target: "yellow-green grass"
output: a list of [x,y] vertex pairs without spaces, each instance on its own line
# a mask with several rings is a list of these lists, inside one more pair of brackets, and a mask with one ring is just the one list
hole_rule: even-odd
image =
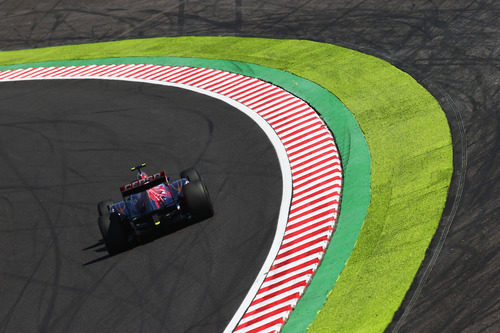
[[[214,59],[226,59],[252,63],[284,70],[313,81],[337,96],[355,116],[369,145],[372,160],[371,201],[366,218],[354,250],[327,301],[309,328],[310,332],[381,332],[388,325],[399,306],[419,267],[438,224],[445,202],[452,171],[452,156],[451,137],[445,116],[435,99],[410,76],[380,59],[333,45],[307,41],[222,37],[181,37],[123,41],[0,53],[0,65],[57,60],[88,59],[107,57],[161,56],[192,57]],[[293,332],[299,325],[291,323],[285,326],[285,331]]]

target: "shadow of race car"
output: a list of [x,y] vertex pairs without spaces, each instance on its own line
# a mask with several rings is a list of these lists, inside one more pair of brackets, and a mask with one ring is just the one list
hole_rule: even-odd
[[196,222],[212,217],[214,213],[208,191],[198,171],[193,168],[181,172],[180,179],[171,182],[163,170],[150,176],[141,170],[147,165],[144,163],[130,169],[137,172],[136,180],[120,187],[123,200],[118,202],[107,200],[98,203],[98,225],[108,252],[114,254],[124,251],[134,246],[148,241],[164,233],[171,224],[179,222]]

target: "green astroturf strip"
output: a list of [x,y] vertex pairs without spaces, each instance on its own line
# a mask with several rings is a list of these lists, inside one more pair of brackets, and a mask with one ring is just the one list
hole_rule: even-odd
[[234,61],[191,58],[165,57],[123,57],[121,58],[106,58],[87,60],[73,60],[30,63],[14,66],[0,66],[1,69],[60,66],[74,66],[92,64],[114,64],[141,63],[178,66],[192,66],[218,69],[262,79],[280,86],[305,100],[319,112],[337,137],[336,143],[342,156],[344,183],[343,181],[342,211],[337,223],[338,227],[333,236],[329,250],[325,256],[320,267],[298,306],[292,315],[288,325],[295,331],[305,331],[325,302],[326,296],[333,287],[338,276],[341,272],[354,246],[368,208],[370,197],[369,190],[370,168],[370,157],[367,144],[359,127],[352,115],[339,100],[325,89],[307,80],[283,71],[258,65]]
[[[159,57],[168,56],[234,60],[283,70],[312,81],[336,95],[355,117],[365,136],[371,155],[371,200],[365,220],[354,249],[340,277],[334,269],[343,263],[333,263],[348,250],[349,244],[342,244],[342,234],[346,238],[356,232],[354,225],[364,216],[363,189],[368,180],[362,176],[349,187],[347,175],[338,227],[324,260],[310,286],[284,328],[284,332],[304,332],[325,296],[320,291],[333,287],[326,302],[308,329],[312,332],[382,331],[389,324],[411,283],[439,221],[446,197],[452,171],[452,152],[450,132],[444,114],[433,97],[407,74],[379,59],[333,45],[306,41],[226,37],[180,37],[126,41],[8,52],[0,52],[0,64],[8,65],[53,60],[87,59],[108,57]],[[334,131],[346,172],[351,165],[364,165],[358,148],[363,146],[349,130],[337,133],[336,115],[332,110],[321,114]],[[247,64],[233,63],[233,72],[244,71]],[[305,98],[315,109],[321,102]],[[301,82],[291,80],[291,86],[302,86]],[[252,68],[258,78],[259,70]],[[279,85],[273,78],[267,80]],[[292,92],[291,87],[282,86]]]

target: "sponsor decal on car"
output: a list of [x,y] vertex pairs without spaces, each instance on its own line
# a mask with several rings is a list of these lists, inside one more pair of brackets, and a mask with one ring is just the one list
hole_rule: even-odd
[[166,178],[165,172],[163,171],[158,173],[157,173],[147,177],[127,184],[120,187],[121,192],[124,192],[132,190],[145,185],[159,179]]

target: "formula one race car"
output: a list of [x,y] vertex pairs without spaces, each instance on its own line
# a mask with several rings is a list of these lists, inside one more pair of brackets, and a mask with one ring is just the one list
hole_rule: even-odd
[[142,243],[153,238],[165,230],[165,226],[179,221],[201,221],[214,215],[213,208],[208,191],[198,171],[193,168],[181,172],[180,179],[172,182],[167,177],[164,171],[159,172],[149,176],[141,170],[147,165],[144,163],[138,166],[131,168],[131,172],[137,170],[137,176],[135,181],[124,185],[120,188],[123,200],[115,203],[110,200],[98,202],[98,223],[104,242],[109,253],[114,254],[124,251],[135,245]]

